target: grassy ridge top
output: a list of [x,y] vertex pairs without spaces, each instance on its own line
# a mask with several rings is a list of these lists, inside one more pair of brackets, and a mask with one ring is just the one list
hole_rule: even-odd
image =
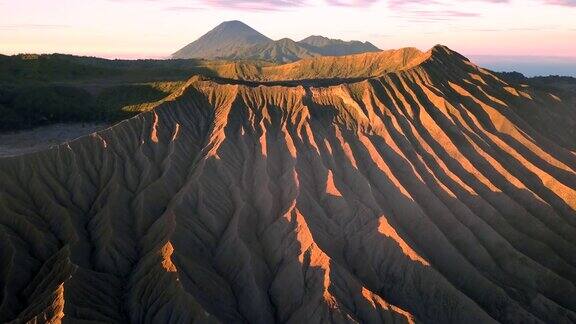
[[42,55],[24,54],[11,56],[0,56],[0,113],[3,117],[0,121],[0,131],[16,130],[62,122],[112,122],[129,117],[139,112],[138,108],[149,102],[157,101],[167,96],[178,81],[186,79],[195,74],[210,75],[211,71],[201,66],[206,62],[198,60],[110,60],[98,58],[56,54]]
[[31,54],[21,54],[23,55],[6,56],[0,55],[0,84],[8,83],[13,84],[39,83],[46,82],[78,82],[92,80],[115,80],[119,82],[148,82],[154,80],[172,80],[185,79],[194,74],[209,75],[211,70],[205,67],[207,61],[197,60],[111,60],[93,57],[87,57],[58,54],[45,54],[41,55]]

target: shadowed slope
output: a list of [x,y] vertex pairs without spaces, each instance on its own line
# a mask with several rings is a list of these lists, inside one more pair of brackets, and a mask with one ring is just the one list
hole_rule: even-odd
[[159,106],[111,128],[48,151],[0,160],[0,258],[5,266],[0,273],[0,320],[78,319],[111,322],[174,322],[209,321],[262,323],[279,322],[482,322],[576,322],[576,158],[571,137],[554,143],[518,113],[523,108],[563,110],[569,108],[537,91],[506,83],[443,46],[409,59],[404,69],[360,82],[327,87],[224,84],[193,79]]
[[309,49],[294,41],[287,38],[282,39],[252,46],[248,48],[240,50],[227,56],[227,59],[236,60],[261,60],[273,62],[283,63],[296,61],[300,59],[320,56],[320,54],[315,52],[312,48]]
[[321,36],[313,35],[299,41],[298,43],[307,45],[313,47],[315,51],[319,52],[321,55],[330,56],[350,55],[368,52],[377,52],[381,50],[369,42],[353,41],[345,41],[338,39],[331,39]]
[[224,59],[234,60],[263,61],[277,63],[281,63],[294,62],[303,59],[308,59],[313,57],[328,56],[342,56],[370,52],[379,52],[380,50],[368,42],[364,43],[357,41],[345,42],[341,40],[333,40],[319,36],[313,36],[298,42],[296,42],[288,38],[263,43],[244,48],[240,48],[236,51],[225,56]]

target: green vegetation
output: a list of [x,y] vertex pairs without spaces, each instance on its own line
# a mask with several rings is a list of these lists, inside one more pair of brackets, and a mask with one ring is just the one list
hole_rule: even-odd
[[56,54],[48,55],[23,54],[12,56],[0,56],[0,131],[17,130],[55,123],[68,122],[114,122],[137,114],[144,104],[161,100],[177,87],[180,82],[165,82],[184,80],[195,74],[212,75],[211,70],[203,65],[206,61],[198,60],[109,60],[97,58]]
[[0,87],[0,113],[2,117],[0,121],[0,131],[16,130],[62,122],[111,122],[130,117],[140,111],[127,111],[124,107],[150,102],[158,101],[167,96],[167,93],[159,90],[150,85],[143,84],[127,85],[113,86],[106,88],[97,94],[93,94],[80,87],[61,85],[38,85],[22,87]]
[[83,82],[99,80],[106,80],[118,82],[144,82],[174,80],[183,80],[195,74],[208,75],[214,74],[210,68],[206,67],[207,61],[201,60],[110,60],[92,57],[85,57],[57,54],[44,55],[22,54],[20,55],[8,56],[0,55],[0,84],[21,84],[55,82]]
[[116,120],[124,118],[139,112],[139,110],[128,110],[127,108],[135,105],[139,105],[160,100],[167,96],[170,92],[164,92],[155,88],[149,84],[138,84],[136,85],[124,85],[108,88],[102,91],[95,99],[96,105],[108,120]]
[[192,76],[197,75],[215,78],[236,73],[245,69],[256,70],[268,65],[258,61],[245,62],[238,66],[234,62],[191,59],[154,60],[110,60],[98,58],[58,54],[22,54],[11,56],[0,55],[0,112],[3,116],[0,120],[0,131],[17,130],[56,123],[67,122],[114,122],[134,115],[151,107],[153,103],[166,97]]
[[66,86],[35,86],[33,87],[16,89],[13,94],[9,96],[11,100],[4,103],[6,107],[11,108],[16,113],[20,120],[16,119],[16,125],[29,125],[34,126],[41,123],[60,121],[64,122],[71,121],[82,121],[87,119],[93,112],[92,104],[87,100],[90,96],[89,93],[82,89]]

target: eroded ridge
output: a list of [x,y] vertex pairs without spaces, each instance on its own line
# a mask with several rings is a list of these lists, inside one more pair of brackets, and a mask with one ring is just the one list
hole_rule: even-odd
[[13,158],[0,159],[0,321],[201,322],[367,322],[467,322],[576,322],[576,139],[563,136],[563,129],[542,131],[524,109],[531,109],[548,118],[573,118],[575,112],[561,99],[539,90],[508,84],[444,47],[436,47],[414,67],[356,83],[325,87],[246,86],[193,79],[179,92],[149,112],[138,115],[111,128],[51,150]]
[[277,82],[315,80],[324,80],[329,83],[335,79],[351,80],[356,79],[364,79],[410,68],[418,64],[429,56],[429,52],[424,53],[414,48],[404,48],[396,50],[390,50],[342,56],[331,56],[307,58],[291,63],[283,64],[261,65],[246,61],[213,64],[208,66],[214,76],[228,79],[258,82]]

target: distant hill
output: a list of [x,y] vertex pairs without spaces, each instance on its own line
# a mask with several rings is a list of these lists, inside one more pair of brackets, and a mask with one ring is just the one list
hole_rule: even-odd
[[277,63],[293,62],[302,59],[323,56],[339,56],[380,51],[377,47],[368,42],[352,41],[346,41],[319,36],[311,36],[297,42],[288,38],[284,38],[276,41],[272,40],[240,21],[229,21],[221,24],[195,41],[173,54],[171,58],[194,58],[240,60],[262,60]]
[[195,41],[187,45],[172,55],[172,58],[199,58],[212,59],[225,58],[236,53],[242,48],[246,48],[255,45],[270,42],[270,39],[247,25],[239,21],[227,21],[222,23]]
[[345,41],[338,39],[332,39],[322,36],[310,36],[298,42],[300,44],[311,46],[315,52],[325,56],[338,56],[380,51],[381,50],[369,42],[353,41]]
[[279,63],[284,63],[293,62],[301,59],[322,56],[315,49],[308,46],[304,46],[288,38],[284,38],[277,41],[271,41],[266,43],[255,45],[245,49],[243,49],[228,57],[228,59],[243,60],[261,60]]

